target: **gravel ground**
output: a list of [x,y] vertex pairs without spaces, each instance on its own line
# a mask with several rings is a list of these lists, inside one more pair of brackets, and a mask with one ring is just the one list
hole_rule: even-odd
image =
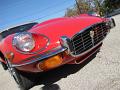
[[[41,81],[40,85],[38,85],[32,88],[31,90],[120,90],[120,38],[118,38],[120,35],[120,21],[120,15],[116,15],[118,16],[114,16],[115,20],[117,25],[116,28],[112,29],[111,32],[104,41],[104,43],[100,51],[89,63],[87,62],[84,63],[86,64],[84,67],[84,64],[76,65],[66,65],[57,69],[47,73],[42,76],[41,75],[40,83]],[[0,67],[0,90],[19,90],[17,87],[16,83],[14,81],[8,73],[8,72],[3,70],[1,66]]]

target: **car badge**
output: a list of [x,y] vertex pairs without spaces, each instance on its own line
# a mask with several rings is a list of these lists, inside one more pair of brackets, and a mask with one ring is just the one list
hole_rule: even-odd
[[90,37],[93,38],[94,36],[94,31],[90,31]]

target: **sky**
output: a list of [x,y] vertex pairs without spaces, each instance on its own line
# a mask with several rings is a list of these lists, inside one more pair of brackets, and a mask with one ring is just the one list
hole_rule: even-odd
[[29,22],[31,21],[38,22],[42,22],[46,20],[49,20],[50,19],[64,16],[66,9],[73,6],[75,4],[75,0],[0,0],[0,31],[2,31],[6,28],[16,25],[23,23]]

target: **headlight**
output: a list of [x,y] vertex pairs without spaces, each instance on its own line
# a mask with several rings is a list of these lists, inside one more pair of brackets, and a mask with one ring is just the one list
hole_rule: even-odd
[[20,32],[22,33],[18,33],[14,36],[13,41],[13,45],[19,50],[24,52],[28,52],[32,50],[35,46],[35,42],[33,38],[31,33],[27,32]]

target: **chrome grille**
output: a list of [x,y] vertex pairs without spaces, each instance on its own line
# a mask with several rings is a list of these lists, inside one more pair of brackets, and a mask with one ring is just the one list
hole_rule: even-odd
[[[100,23],[95,25],[94,25],[90,27],[85,30],[84,30],[81,32],[76,34],[71,40],[71,41],[73,48],[72,54],[74,55],[78,55],[88,50],[97,44],[104,39],[104,38],[107,34],[108,30],[108,28],[105,23]],[[92,38],[90,34],[90,31],[94,31],[94,37]]]

